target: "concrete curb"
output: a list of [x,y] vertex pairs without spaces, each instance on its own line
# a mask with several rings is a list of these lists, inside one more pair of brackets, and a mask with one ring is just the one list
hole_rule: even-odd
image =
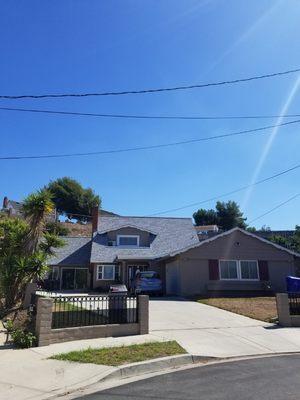
[[134,363],[129,365],[122,366],[111,372],[101,379],[99,382],[104,382],[109,380],[118,379],[123,379],[141,375],[161,371],[167,369],[179,367],[209,361],[216,360],[219,358],[202,356],[188,354],[173,356],[158,358],[153,360]]
[[279,356],[300,354],[300,352],[280,352],[278,353],[270,353],[250,355],[226,357],[215,357],[187,354],[175,356],[165,357],[155,359],[131,364],[120,367],[111,367],[111,370],[101,376],[97,375],[70,388],[65,387],[64,390],[55,390],[52,394],[48,393],[40,397],[41,400],[49,400],[64,396],[69,395],[68,399],[72,398],[76,399],[80,390],[85,390],[96,384],[107,384],[109,388],[112,383],[114,388],[114,381],[120,382],[124,380],[137,377],[141,377],[142,380],[144,375],[146,377],[152,374],[163,373],[173,372],[172,369],[190,368],[197,367],[198,363],[204,367],[218,363],[224,364],[236,361],[240,361],[258,358],[273,357]]
[[151,360],[129,364],[119,367],[111,367],[111,370],[101,376],[97,375],[85,381],[72,386],[72,388],[66,387],[62,390],[59,389],[40,397],[41,400],[48,400],[53,399],[67,395],[72,395],[91,386],[96,384],[107,383],[114,380],[120,380],[159,372],[195,364],[218,360],[219,358],[194,355],[188,354],[181,355],[158,358]]

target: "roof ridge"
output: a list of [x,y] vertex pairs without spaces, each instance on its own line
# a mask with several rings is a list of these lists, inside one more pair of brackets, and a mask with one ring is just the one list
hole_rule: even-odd
[[105,216],[101,217],[100,215],[100,218],[137,218],[154,219],[169,219],[190,220],[193,218],[189,217],[164,217],[146,216],[125,216],[121,215],[123,216]]
[[63,238],[82,238],[80,239],[85,238],[90,238],[91,240],[91,236],[65,236],[63,235],[58,237]]

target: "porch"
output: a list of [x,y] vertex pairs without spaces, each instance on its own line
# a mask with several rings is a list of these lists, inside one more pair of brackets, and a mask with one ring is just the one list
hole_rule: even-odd
[[109,291],[111,285],[116,284],[125,284],[130,293],[133,289],[134,279],[137,271],[154,271],[159,274],[163,282],[163,287],[165,292],[165,270],[163,262],[156,262],[145,260],[123,260],[116,263],[94,263],[87,266],[68,266],[58,265],[52,266],[47,278],[43,282],[43,287],[45,290],[63,294],[68,293],[87,293],[92,292],[105,293]]

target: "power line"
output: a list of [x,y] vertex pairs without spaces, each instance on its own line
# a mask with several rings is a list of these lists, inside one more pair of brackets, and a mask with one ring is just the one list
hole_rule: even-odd
[[49,98],[81,97],[110,96],[122,95],[153,93],[184,90],[197,89],[208,87],[217,86],[221,86],[240,83],[269,78],[275,77],[282,76],[295,73],[300,72],[300,68],[294,69],[267,74],[237,79],[214,82],[199,84],[186,85],[170,87],[144,89],[138,90],[116,91],[105,92],[83,93],[66,93],[54,94],[22,95],[0,95],[0,99],[23,99],[30,98],[32,99]]
[[125,114],[109,114],[101,113],[79,112],[65,111],[55,110],[14,108],[8,107],[0,107],[0,110],[7,111],[27,112],[32,113],[38,113],[59,115],[82,116],[94,117],[109,118],[136,119],[153,119],[176,120],[221,120],[244,119],[261,119],[284,118],[296,118],[300,117],[300,114],[271,115],[256,115],[220,116],[197,116],[175,115],[147,115]]
[[264,213],[255,218],[248,222],[250,223],[248,224],[252,223],[257,220],[269,214],[283,206],[288,203],[300,196],[300,193],[297,194],[291,197],[285,201],[279,204],[275,207]]
[[172,212],[179,211],[185,209],[203,204],[211,201],[218,200],[219,200],[219,198],[228,196],[239,192],[268,181],[276,178],[283,175],[300,168],[300,164],[297,164],[296,166],[280,172],[271,176],[258,181],[252,184],[246,185],[232,191],[215,196],[205,200],[192,203],[176,208],[166,210],[148,215],[149,216],[154,216],[166,214]]
[[194,139],[155,145],[133,147],[113,150],[96,151],[92,152],[73,153],[57,154],[36,155],[28,156],[30,155],[22,156],[6,156],[0,157],[0,160],[10,160],[33,159],[62,158],[70,157],[89,156],[108,154],[112,154],[128,152],[137,151],[148,150],[182,145],[224,138],[242,135],[252,133],[259,132],[265,130],[288,125],[300,123],[300,119],[279,124],[272,125],[246,130],[231,133],[199,138],[200,139]]

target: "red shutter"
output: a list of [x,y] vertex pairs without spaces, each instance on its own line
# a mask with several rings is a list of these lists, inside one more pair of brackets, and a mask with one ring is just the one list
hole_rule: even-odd
[[209,279],[212,280],[219,280],[219,265],[218,260],[209,260]]
[[268,281],[269,279],[268,261],[263,260],[259,260],[258,262],[259,270],[260,280],[263,281]]

